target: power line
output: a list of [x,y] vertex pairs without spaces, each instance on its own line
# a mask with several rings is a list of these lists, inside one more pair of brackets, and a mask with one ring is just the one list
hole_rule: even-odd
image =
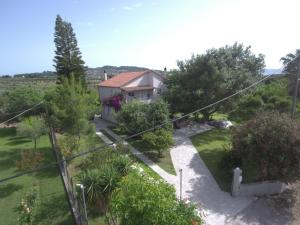
[[[103,147],[109,146],[113,146],[114,142],[110,144],[104,144],[98,147],[79,153],[75,155],[59,161],[58,162],[54,162],[44,166],[39,167],[35,169],[29,171],[25,171],[6,178],[0,179],[0,183],[5,181],[19,177],[27,174],[36,172],[53,166],[64,162],[70,161],[74,159],[103,149]],[[213,106],[229,99],[241,93],[246,91],[251,88],[259,84],[265,80],[271,77],[273,75],[269,75],[255,82],[247,87],[240,90],[236,92],[235,93],[215,102],[206,106],[191,112],[182,116],[181,117],[170,120],[170,122],[174,122],[181,119],[185,118],[197,112],[203,111],[204,110]],[[127,137],[121,140],[116,142],[117,143],[123,142],[132,138],[135,137],[139,136],[145,133],[162,127],[168,123],[166,122],[148,129],[137,133]]]
[[27,112],[32,110],[38,106],[44,103],[44,101],[42,101],[36,104],[30,108],[25,110],[13,117],[5,121],[0,123],[0,126],[18,117],[26,113]]
[[[213,106],[229,99],[251,88],[257,85],[263,81],[267,79],[273,75],[268,75],[258,81],[255,82],[249,86],[245,88],[240,90],[235,93],[224,98],[206,106],[191,112],[182,116],[181,117],[170,120],[170,122],[174,122],[180,120],[189,116],[193,114],[204,110]],[[138,136],[142,134],[162,127],[168,123],[166,121],[165,123],[158,125],[143,131],[132,135],[124,139],[125,140],[130,139],[134,137]]]

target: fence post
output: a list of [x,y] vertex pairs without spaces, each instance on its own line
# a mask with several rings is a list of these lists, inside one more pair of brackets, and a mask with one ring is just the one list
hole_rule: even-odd
[[233,172],[232,189],[232,196],[236,197],[237,196],[239,195],[240,188],[242,180],[242,170],[238,167],[234,169]]

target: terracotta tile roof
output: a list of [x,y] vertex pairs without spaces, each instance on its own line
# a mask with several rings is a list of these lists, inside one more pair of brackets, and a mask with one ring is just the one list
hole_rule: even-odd
[[102,82],[99,84],[98,85],[98,86],[111,87],[121,87],[131,81],[141,76],[145,73],[149,71],[147,70],[145,71],[131,72],[127,72],[121,73],[113,77],[112,78]]
[[133,87],[125,87],[120,89],[123,90],[126,92],[134,91],[145,90],[151,90],[155,88],[152,86],[137,86]]

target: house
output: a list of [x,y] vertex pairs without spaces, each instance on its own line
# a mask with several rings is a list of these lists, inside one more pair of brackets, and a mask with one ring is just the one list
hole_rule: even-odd
[[121,73],[117,75],[110,79],[107,79],[107,75],[105,73],[105,80],[98,85],[99,94],[102,105],[102,110],[101,117],[106,120],[113,122],[116,122],[113,116],[113,112],[119,110],[120,105],[134,100],[148,103],[158,98],[164,86],[163,83],[163,77],[158,73],[149,69],[144,71],[132,72],[127,72]]

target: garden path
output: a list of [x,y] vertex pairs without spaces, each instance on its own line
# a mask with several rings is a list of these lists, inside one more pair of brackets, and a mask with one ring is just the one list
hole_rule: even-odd
[[[177,174],[179,174],[179,170],[182,169],[182,198],[187,200],[196,204],[198,209],[203,216],[207,224],[216,225],[224,225],[226,221],[233,217],[249,205],[254,200],[253,198],[239,197],[233,197],[228,193],[221,190],[212,175],[199,155],[196,149],[189,138],[191,136],[212,129],[211,126],[204,124],[194,124],[175,131],[174,137],[176,145],[171,150],[172,161]],[[180,188],[179,177],[174,185],[175,185],[178,197],[179,196]]]
[[[183,199],[196,204],[199,211],[204,218],[207,224],[212,225],[223,225],[245,208],[253,201],[253,198],[239,197],[234,198],[228,193],[221,190],[190,140],[189,137],[202,132],[212,129],[211,126],[203,124],[193,124],[183,128],[176,130],[174,135],[175,145],[171,150],[171,156],[177,176],[171,175],[162,169],[138,150],[132,147],[130,148],[132,153],[152,169],[170,184],[175,186],[178,198],[180,193],[179,170],[182,169],[182,178],[183,182],[182,189],[182,197]],[[117,140],[122,140],[119,136],[114,133],[107,127],[112,124],[100,119],[96,121],[96,130],[104,129],[113,137]]]

